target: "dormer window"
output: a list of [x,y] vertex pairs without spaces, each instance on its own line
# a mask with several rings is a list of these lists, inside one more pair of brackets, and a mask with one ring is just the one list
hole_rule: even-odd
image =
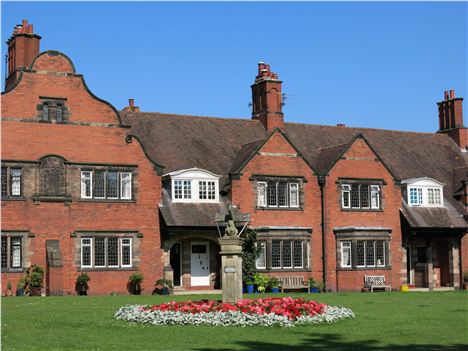
[[416,179],[411,179],[403,181],[402,184],[407,184],[407,202],[410,206],[421,207],[443,207],[443,184],[435,180],[428,178],[420,178]]
[[164,175],[171,178],[171,197],[173,202],[219,202],[219,180],[220,176],[214,174],[208,171],[196,168],[193,168],[184,170],[172,172]]

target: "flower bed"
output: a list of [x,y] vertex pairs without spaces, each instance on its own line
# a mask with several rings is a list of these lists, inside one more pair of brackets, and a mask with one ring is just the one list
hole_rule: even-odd
[[342,319],[354,317],[353,311],[346,308],[329,306],[312,301],[301,299],[294,299],[290,297],[283,298],[265,298],[241,300],[235,304],[224,303],[220,301],[210,300],[175,302],[175,301],[153,306],[128,305],[120,308],[115,315],[115,319],[158,325],[170,324],[187,325],[243,326],[263,325],[268,326],[275,325],[292,326],[296,324],[319,323],[332,323]]

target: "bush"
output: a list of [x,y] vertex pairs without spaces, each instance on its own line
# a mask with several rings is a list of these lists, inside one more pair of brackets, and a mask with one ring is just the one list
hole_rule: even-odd
[[82,286],[86,286],[87,284],[91,279],[87,273],[81,273],[81,274],[77,276],[76,283],[78,285]]
[[43,280],[44,276],[44,269],[41,267],[37,265],[33,265],[27,269],[25,279],[25,287],[26,289],[30,287],[33,288],[38,288],[42,287]]
[[134,273],[130,275],[129,279],[129,283],[136,285],[136,284],[140,284],[144,279],[144,278],[143,274],[138,272],[139,273]]
[[468,271],[466,272],[464,272],[463,277],[464,282],[468,283]]
[[260,273],[256,273],[254,276],[254,282],[257,287],[258,292],[262,293],[263,291],[264,293],[267,288],[270,280],[268,276],[265,275]]
[[271,277],[270,279],[269,277],[268,286],[270,288],[277,288],[281,287],[282,283],[277,277]]
[[172,280],[167,280],[169,279],[160,278],[162,279],[158,279],[155,283],[155,286],[161,286],[165,287],[172,288],[173,286]]
[[257,257],[260,252],[260,248],[256,247],[256,238],[257,236],[255,231],[249,228],[246,228],[242,251],[242,277],[244,284],[250,283],[254,281],[254,276],[257,272],[256,263]]

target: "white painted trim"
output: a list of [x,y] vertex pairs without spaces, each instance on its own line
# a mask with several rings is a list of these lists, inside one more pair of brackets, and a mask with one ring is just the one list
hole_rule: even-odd
[[194,173],[198,173],[200,176],[200,178],[216,178],[218,179],[222,177],[222,175],[219,175],[204,169],[196,168],[198,167],[194,167],[192,168],[174,171],[165,174],[161,177],[165,177],[169,176],[173,178],[182,177],[184,177],[184,173],[192,172]]

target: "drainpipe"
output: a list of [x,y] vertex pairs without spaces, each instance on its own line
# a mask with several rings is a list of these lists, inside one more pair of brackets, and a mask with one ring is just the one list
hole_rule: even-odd
[[[464,282],[463,278],[463,274],[462,267],[463,269],[462,254],[462,243],[463,235],[459,237],[459,251],[458,249],[459,255],[459,285],[460,283],[459,289],[462,290],[463,290],[463,286]],[[467,235],[466,233],[465,235]]]
[[326,176],[322,175],[318,175],[318,183],[320,188],[321,204],[321,220],[322,242],[322,259],[323,275],[324,291],[327,291],[327,259],[326,252],[327,254],[326,247],[326,211],[325,192]]

